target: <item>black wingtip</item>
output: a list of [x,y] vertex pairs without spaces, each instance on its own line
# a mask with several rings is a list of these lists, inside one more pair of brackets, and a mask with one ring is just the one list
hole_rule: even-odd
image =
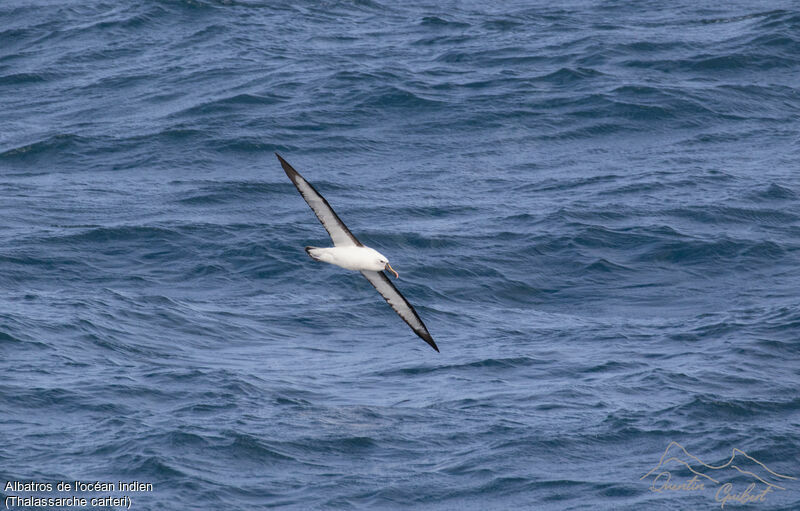
[[297,171],[279,154],[276,151],[275,154],[279,161],[286,174],[294,181],[293,175],[297,175]]
[[433,339],[430,335],[428,335],[425,337],[420,336],[423,340],[433,348],[436,352],[440,352],[440,351]]

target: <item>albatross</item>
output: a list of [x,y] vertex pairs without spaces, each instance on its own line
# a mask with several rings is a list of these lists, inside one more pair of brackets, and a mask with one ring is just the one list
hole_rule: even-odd
[[388,259],[378,251],[364,245],[355,237],[341,220],[323,196],[309,183],[283,158],[279,154],[275,153],[285,172],[317,217],[332,239],[334,246],[322,248],[308,246],[304,248],[312,260],[326,262],[346,269],[359,271],[376,289],[393,309],[409,326],[416,334],[438,352],[438,347],[414,308],[393,284],[383,270],[392,272],[397,279],[399,275],[390,265]]

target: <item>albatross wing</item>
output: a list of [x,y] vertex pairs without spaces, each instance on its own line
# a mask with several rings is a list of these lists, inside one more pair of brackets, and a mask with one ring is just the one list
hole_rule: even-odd
[[335,246],[363,246],[353,234],[349,230],[337,215],[323,196],[310,184],[287,162],[277,153],[275,153],[286,173],[329,234]]
[[366,278],[378,291],[395,311],[411,328],[416,334],[430,345],[434,349],[438,352],[440,352],[432,337],[413,307],[397,289],[389,279],[383,272],[373,271],[360,271]]

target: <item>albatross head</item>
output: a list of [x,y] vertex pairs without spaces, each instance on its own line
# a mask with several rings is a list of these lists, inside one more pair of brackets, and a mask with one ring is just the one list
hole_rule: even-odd
[[388,258],[378,252],[373,250],[376,258],[374,263],[374,267],[370,268],[375,271],[380,271],[384,270],[392,272],[394,274],[395,278],[399,278],[399,274],[393,269],[389,263]]

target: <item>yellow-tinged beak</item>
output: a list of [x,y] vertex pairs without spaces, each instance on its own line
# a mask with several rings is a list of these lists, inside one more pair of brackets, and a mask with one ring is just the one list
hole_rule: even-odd
[[385,268],[386,269],[394,274],[396,278],[399,278],[399,274],[391,267],[389,263],[386,263]]

